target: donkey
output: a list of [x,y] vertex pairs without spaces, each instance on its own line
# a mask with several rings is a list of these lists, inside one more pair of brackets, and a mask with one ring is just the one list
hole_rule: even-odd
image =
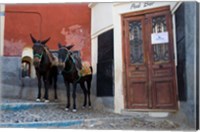
[[[88,104],[90,109],[91,107],[90,92],[92,77],[92,70],[93,70],[91,66],[89,67],[91,74],[83,76],[78,73],[80,73],[78,69],[77,70],[77,65],[76,61],[78,61],[78,59],[74,58],[71,51],[70,50],[73,46],[74,45],[67,46],[63,46],[60,44],[58,44],[59,49],[58,54],[59,63],[58,66],[61,71],[63,76],[67,94],[67,102],[65,110],[68,111],[70,108],[70,88],[69,83],[72,83],[73,85],[73,95],[72,93],[73,99],[73,110],[71,111],[75,112],[77,111],[76,108],[76,87],[79,82],[84,94],[84,99],[83,108],[85,108],[87,104],[87,96],[88,98]],[[85,85],[85,81],[87,84],[87,90],[85,86]]]
[[45,92],[44,97],[46,103],[50,102],[49,101],[48,96],[49,81],[52,80],[53,77],[54,87],[54,97],[56,101],[57,99],[57,80],[58,70],[57,66],[52,65],[54,59],[55,59],[48,49],[48,48],[46,45],[46,44],[50,39],[50,37],[43,41],[37,40],[30,34],[31,39],[33,43],[33,48],[32,46],[34,58],[33,63],[36,71],[36,75],[38,80],[38,95],[36,100],[37,102],[41,101],[41,90],[42,82],[41,80],[43,76],[43,83],[45,88]]

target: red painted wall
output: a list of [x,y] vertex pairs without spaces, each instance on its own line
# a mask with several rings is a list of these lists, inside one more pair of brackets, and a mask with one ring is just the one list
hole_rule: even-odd
[[67,45],[69,44],[73,44],[76,46],[71,50],[80,50],[81,52],[82,59],[90,62],[91,50],[91,41],[90,37],[91,21],[91,11],[89,7],[88,8],[88,3],[83,3],[79,4],[48,4],[16,5],[6,5],[5,24],[4,50],[4,56],[21,56],[23,48],[28,46],[32,48],[32,43],[29,35],[31,32],[34,37],[39,39],[41,35],[41,40],[51,37],[50,41],[47,44],[50,49],[57,49],[57,43],[60,42]]

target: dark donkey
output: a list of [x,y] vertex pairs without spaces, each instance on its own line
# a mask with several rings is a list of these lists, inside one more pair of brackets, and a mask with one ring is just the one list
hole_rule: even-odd
[[56,92],[57,86],[57,79],[58,71],[57,66],[53,66],[52,64],[54,59],[55,59],[48,49],[49,48],[45,45],[49,40],[50,38],[47,39],[42,41],[38,40],[37,40],[30,34],[31,39],[33,43],[33,48],[32,46],[34,58],[33,63],[35,68],[38,81],[38,95],[36,101],[41,101],[41,90],[42,82],[41,80],[43,76],[43,83],[45,88],[45,92],[44,96],[45,102],[49,102],[48,95],[49,82],[51,82],[52,78],[54,83],[54,90],[55,94],[54,97],[56,101],[57,99],[57,90]]
[[[76,112],[76,89],[77,83],[79,83],[83,91],[84,95],[84,99],[83,108],[85,108],[87,104],[87,98],[88,96],[88,101],[89,109],[91,106],[90,96],[90,92],[92,77],[92,68],[90,65],[89,69],[91,73],[91,74],[83,76],[80,75],[76,65],[78,63],[74,62],[79,60],[75,58],[70,50],[73,46],[73,45],[65,47],[60,44],[58,44],[59,50],[58,54],[59,62],[59,69],[63,70],[62,71],[62,73],[66,87],[67,95],[67,101],[66,110],[68,111],[70,107],[70,88],[69,83],[72,83],[73,85],[73,112]],[[85,86],[85,85],[85,81],[87,84],[87,90]]]

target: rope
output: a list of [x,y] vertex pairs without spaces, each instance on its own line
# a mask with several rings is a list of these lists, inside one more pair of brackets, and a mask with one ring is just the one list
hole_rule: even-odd
[[80,80],[82,76],[80,75],[78,75],[79,78],[74,82],[76,83]]
[[[48,56],[51,63],[51,65],[52,67],[55,63],[55,66],[57,62],[54,62],[54,57],[53,56],[45,46],[44,49],[47,54],[47,56]],[[55,58],[55,60],[56,60],[56,59]]]
[[70,73],[73,69],[72,65],[68,71],[64,70],[65,73]]

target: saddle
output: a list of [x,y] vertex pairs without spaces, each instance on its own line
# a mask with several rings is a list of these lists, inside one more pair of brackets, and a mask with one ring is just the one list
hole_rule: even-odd
[[85,61],[83,62],[82,63],[82,69],[80,71],[81,76],[91,75],[92,73],[92,71],[91,71],[89,62]]

